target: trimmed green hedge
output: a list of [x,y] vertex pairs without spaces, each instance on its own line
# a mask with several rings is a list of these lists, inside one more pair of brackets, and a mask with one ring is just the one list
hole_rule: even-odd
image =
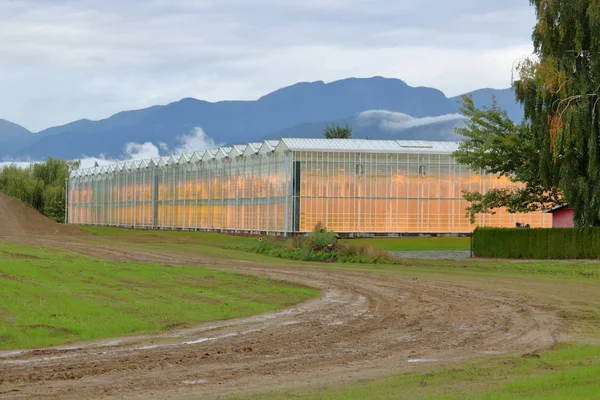
[[600,228],[562,228],[540,229],[510,228],[476,228],[473,235],[473,254],[477,257],[502,258],[543,259],[600,259]]

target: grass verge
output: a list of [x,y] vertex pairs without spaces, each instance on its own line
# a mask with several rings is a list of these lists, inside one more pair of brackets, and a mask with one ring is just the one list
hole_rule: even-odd
[[166,330],[171,328],[209,321],[252,315],[290,306],[319,295],[318,291],[307,287],[258,277],[194,267],[103,261],[60,250],[15,244],[0,243],[0,345],[0,349],[31,348],[82,340],[87,340]]
[[384,380],[363,382],[349,386],[334,388],[313,388],[309,390],[264,392],[230,397],[234,399],[263,399],[268,400],[291,399],[314,400],[379,399],[436,399],[440,400],[461,399],[507,400],[528,399],[597,399],[600,385],[600,347],[588,345],[562,345],[555,349],[542,355],[534,354],[517,357],[495,357],[481,361],[448,367],[434,367],[425,372],[409,372]]
[[360,246],[368,245],[377,248],[389,251],[464,251],[470,250],[470,238],[466,237],[440,237],[438,238],[375,238],[353,239],[343,239],[342,243]]
[[[81,229],[101,238],[115,238],[119,237],[131,241],[139,241],[143,240],[179,244],[193,243],[231,248],[249,249],[255,247],[258,243],[258,238],[262,235],[233,235],[209,232],[166,231],[156,230],[137,230],[111,227],[81,226]],[[470,250],[470,239],[463,237],[441,237],[439,238],[373,238],[347,239],[339,240],[341,244],[359,247],[368,246],[385,251],[419,251]]]
[[147,242],[173,244],[199,244],[207,246],[250,248],[257,245],[259,235],[232,235],[208,232],[148,230],[138,230],[121,228],[94,226],[80,226],[81,229],[97,237],[107,239],[118,239],[125,240],[129,242]]

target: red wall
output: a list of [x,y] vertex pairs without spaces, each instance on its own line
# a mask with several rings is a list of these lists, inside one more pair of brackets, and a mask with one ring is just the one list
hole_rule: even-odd
[[570,208],[562,208],[553,212],[553,228],[569,228],[574,227],[573,216],[574,218],[574,209]]

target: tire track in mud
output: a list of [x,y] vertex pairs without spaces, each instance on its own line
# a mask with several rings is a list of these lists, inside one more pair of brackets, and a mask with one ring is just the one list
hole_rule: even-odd
[[250,263],[235,267],[226,261],[167,255],[159,253],[73,243],[55,243],[44,239],[44,244],[76,251],[99,258],[195,265],[224,268],[298,282],[322,288],[322,297],[279,312],[235,320],[204,324],[194,328],[178,330],[155,335],[122,338],[30,351],[0,351],[0,398],[58,398],[71,399],[127,396],[133,398],[193,398],[244,391],[294,387],[309,384],[327,384],[353,379],[385,376],[425,362],[450,362],[481,357],[487,354],[528,352],[553,345],[561,328],[561,320],[551,309],[533,303],[523,296],[478,290],[462,286],[367,273],[308,270],[296,268],[266,268]]

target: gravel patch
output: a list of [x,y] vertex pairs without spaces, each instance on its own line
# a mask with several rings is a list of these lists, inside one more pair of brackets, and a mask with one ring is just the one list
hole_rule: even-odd
[[406,259],[419,259],[442,260],[462,260],[470,258],[470,251],[469,250],[465,251],[391,251],[390,253],[396,257]]

